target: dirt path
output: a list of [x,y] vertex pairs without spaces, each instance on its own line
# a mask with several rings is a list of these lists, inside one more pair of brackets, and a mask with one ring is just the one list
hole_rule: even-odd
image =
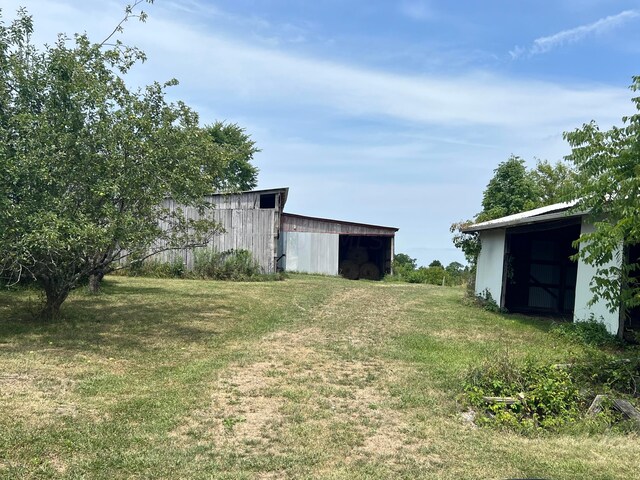
[[397,296],[390,294],[389,290],[351,287],[338,292],[323,305],[311,312],[302,312],[306,318],[294,329],[272,333],[250,347],[254,353],[252,362],[231,365],[220,376],[209,392],[211,401],[207,408],[195,412],[174,432],[175,438],[188,443],[190,439],[197,438],[201,447],[207,445],[243,456],[261,455],[282,456],[309,448],[326,454],[326,469],[339,458],[346,462],[379,461],[389,464],[409,453],[415,454],[416,444],[410,444],[406,432],[410,427],[408,418],[397,409],[388,386],[405,373],[405,368],[399,363],[377,358],[371,354],[389,333],[391,321],[396,332],[401,321]]

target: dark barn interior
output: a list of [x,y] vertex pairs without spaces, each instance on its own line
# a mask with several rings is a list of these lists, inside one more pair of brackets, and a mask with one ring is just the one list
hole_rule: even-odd
[[[640,244],[637,244],[628,246],[628,264],[636,264],[639,266],[629,274],[631,277],[630,282],[636,286],[640,283]],[[639,331],[640,329],[640,306],[631,309],[628,313],[628,326],[634,330]]]
[[341,234],[339,238],[339,266],[340,274],[349,279],[360,279],[379,280],[386,274],[391,272],[392,237],[387,236],[367,235],[351,235]]
[[576,222],[569,223],[565,221],[536,225],[531,225],[510,229],[507,234],[505,269],[505,294],[504,305],[511,312],[527,313],[569,317],[573,316],[577,270],[577,263],[569,258],[577,252],[571,243],[580,237],[580,224]]

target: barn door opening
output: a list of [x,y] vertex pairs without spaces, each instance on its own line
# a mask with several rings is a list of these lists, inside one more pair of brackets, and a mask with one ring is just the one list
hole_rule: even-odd
[[389,274],[391,270],[391,237],[377,236],[340,235],[339,240],[339,272],[343,277],[356,280],[359,279],[380,280],[385,274]]
[[505,306],[509,311],[516,312],[554,315],[570,317],[573,315],[577,274],[577,263],[569,258],[577,252],[571,243],[580,236],[580,224],[558,226],[553,224],[532,226],[516,229],[507,233],[507,240],[508,249],[505,266],[506,284]]

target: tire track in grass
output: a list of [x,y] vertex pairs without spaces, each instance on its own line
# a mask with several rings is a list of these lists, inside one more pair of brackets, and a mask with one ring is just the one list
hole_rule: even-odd
[[391,470],[409,461],[413,464],[428,464],[441,461],[437,457],[420,455],[418,444],[410,438],[411,422],[409,413],[398,410],[388,386],[406,374],[407,365],[372,355],[396,329],[407,328],[401,317],[401,305],[395,290],[381,288],[376,284],[354,284],[339,290],[320,306],[306,313],[308,317],[293,328],[273,332],[247,347],[252,349],[251,361],[238,362],[225,369],[210,389],[208,406],[194,412],[171,434],[174,442],[184,448],[210,449],[224,471],[256,470],[262,473],[284,470],[315,473],[336,467],[368,463],[380,464]]

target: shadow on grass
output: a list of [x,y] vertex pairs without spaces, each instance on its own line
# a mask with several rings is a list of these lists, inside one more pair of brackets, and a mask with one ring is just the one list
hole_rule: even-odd
[[509,320],[514,320],[518,323],[524,326],[531,327],[544,332],[548,332],[554,323],[563,322],[567,322],[567,320],[559,317],[532,315],[528,315],[520,313],[501,313],[497,314],[502,318]]
[[[140,351],[157,350],[160,346],[172,343],[210,343],[223,334],[242,327],[248,317],[246,305],[239,303],[233,291],[229,289],[220,289],[190,292],[182,286],[174,289],[157,286],[142,286],[108,282],[100,295],[91,295],[78,290],[63,306],[60,319],[52,322],[44,322],[37,318],[37,296],[31,297],[24,292],[5,292],[0,295],[0,346],[4,352],[31,350],[49,347],[52,343],[57,348],[72,351],[98,351],[107,348],[125,351],[130,350]],[[16,337],[31,337],[26,341],[12,341]]]

